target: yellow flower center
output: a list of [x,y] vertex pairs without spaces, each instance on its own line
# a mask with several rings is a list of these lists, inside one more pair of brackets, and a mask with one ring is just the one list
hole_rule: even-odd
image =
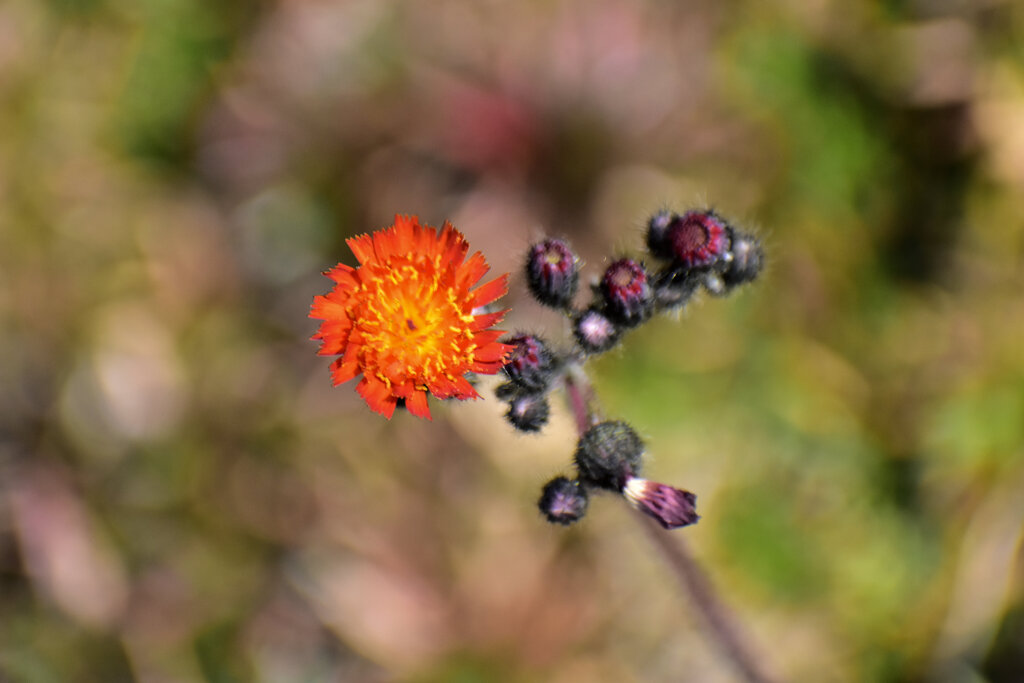
[[353,322],[363,335],[362,359],[364,366],[388,385],[403,380],[411,380],[417,388],[424,389],[433,378],[443,375],[449,378],[464,374],[464,368],[472,362],[475,345],[469,324],[473,322],[465,299],[469,293],[459,293],[453,285],[454,275],[450,270],[438,269],[438,264],[404,260],[373,268],[373,278],[364,281],[364,291]]

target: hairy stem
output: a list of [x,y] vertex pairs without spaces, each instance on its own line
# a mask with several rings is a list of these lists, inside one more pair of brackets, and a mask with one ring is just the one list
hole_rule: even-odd
[[581,437],[599,419],[594,402],[594,394],[593,389],[582,367],[577,363],[572,363],[566,370],[564,382],[570,405],[576,420],[578,433]]

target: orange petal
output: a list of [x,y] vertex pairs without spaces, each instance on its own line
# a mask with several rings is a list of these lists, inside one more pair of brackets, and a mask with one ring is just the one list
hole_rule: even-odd
[[456,385],[450,380],[445,377],[441,376],[428,383],[430,392],[439,399],[448,399],[454,397],[457,391]]
[[461,233],[454,228],[449,222],[445,221],[438,237],[437,242],[441,256],[441,262],[454,267],[460,267],[468,250],[468,245]]
[[415,234],[419,226],[418,216],[410,215],[395,214],[393,225],[393,229],[397,235],[403,235],[402,239],[409,239]]
[[454,381],[455,388],[454,397],[463,400],[473,398],[478,398],[480,396],[473,386],[463,377],[456,377]]
[[385,264],[396,256],[402,256],[409,252],[408,244],[410,239],[411,231],[404,225],[396,224],[393,228],[373,233],[373,247],[377,262]]
[[358,282],[354,276],[355,269],[341,263],[324,272],[324,275],[341,285],[354,287],[358,285]]
[[418,417],[424,418],[432,420],[427,399],[427,393],[424,391],[415,391],[405,398],[405,404],[410,413]]
[[501,321],[504,317],[508,309],[498,312],[476,315],[469,328],[472,332],[484,330]]
[[355,331],[349,335],[348,342],[343,353],[347,363],[354,363],[360,366],[359,359],[359,353],[362,343],[358,331]]
[[349,337],[349,330],[336,323],[323,323],[319,331],[311,338],[321,340],[321,347],[317,353],[323,356],[336,355],[342,353],[348,345]]
[[332,381],[335,387],[350,380],[357,376],[360,372],[359,364],[353,360],[343,357],[337,359],[331,363]]
[[[473,335],[473,341],[477,346],[479,348],[484,348],[494,343],[499,338],[505,334],[505,330],[498,330],[489,329],[485,330],[479,331]],[[507,346],[511,351],[511,346],[502,344],[501,346]]]
[[386,234],[390,242],[391,255],[398,256],[408,256],[420,254],[417,244],[422,229],[416,216],[408,216],[396,215],[393,227],[384,231],[382,235]]
[[482,361],[478,360],[469,365],[469,370],[476,373],[481,374],[493,375],[500,371],[504,366],[504,362],[500,360],[494,361]]
[[357,259],[362,264],[370,263],[376,260],[373,248],[373,238],[369,235],[363,234],[347,239],[346,243]]
[[364,399],[370,408],[390,420],[397,405],[397,398],[392,395],[385,384],[375,377],[369,376],[364,376],[363,380],[356,386],[356,390]]
[[508,274],[505,274],[481,286],[472,292],[470,300],[470,304],[474,309],[492,302],[507,293],[508,289]]
[[489,270],[489,268],[484,257],[480,252],[476,252],[459,268],[459,284],[469,288],[473,287]]
[[513,347],[509,345],[503,344],[493,343],[477,349],[474,353],[474,360],[488,362],[501,361],[512,351]]
[[347,320],[346,306],[326,296],[318,296],[314,297],[310,310],[309,317],[314,319],[327,320],[337,319],[338,320]]
[[400,229],[399,236],[405,253],[419,255],[430,260],[433,256],[432,249],[436,248],[436,233],[434,229],[421,225],[417,216],[413,216],[408,219],[408,223],[402,225],[396,224]]

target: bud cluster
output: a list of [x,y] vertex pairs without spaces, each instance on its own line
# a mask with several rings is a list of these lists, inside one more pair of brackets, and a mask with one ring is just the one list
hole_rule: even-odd
[[540,337],[530,334],[519,334],[502,340],[513,348],[503,368],[508,381],[497,388],[497,396],[509,404],[505,417],[516,429],[526,432],[538,432],[547,422],[550,412],[550,406],[547,396],[564,360],[554,354]]
[[578,289],[578,260],[566,242],[556,239],[547,239],[530,247],[525,267],[527,283],[535,299],[544,305],[566,312],[572,321],[577,350],[585,356],[603,353],[615,345],[625,331],[637,327],[659,312],[677,309],[685,304],[702,288],[716,296],[727,295],[738,286],[753,281],[763,268],[764,254],[760,241],[751,234],[733,226],[713,209],[680,212],[660,211],[648,220],[646,234],[647,253],[658,266],[650,267],[640,260],[624,257],[612,260],[592,289],[593,297],[587,306],[576,308],[573,301]]
[[[658,313],[681,308],[701,289],[721,297],[758,277],[764,262],[763,246],[755,236],[733,226],[713,210],[660,211],[647,220],[646,245],[653,266],[629,257],[614,258],[591,287],[591,302],[579,308],[575,302],[579,279],[579,259],[564,240],[549,238],[529,247],[524,270],[529,290],[538,303],[563,312],[571,322],[574,344],[571,350],[558,351],[536,334],[520,333],[501,340],[513,348],[503,369],[507,381],[496,389],[498,397],[507,403],[506,419],[521,432],[539,432],[551,415],[548,394],[556,387],[571,385],[565,375],[571,367],[580,371],[583,360],[612,349],[626,332],[639,326]],[[551,523],[569,524],[584,516],[590,490],[606,490],[620,494],[633,506],[658,520],[667,529],[697,522],[694,494],[639,478],[643,443],[630,426],[622,421],[597,421],[582,399],[574,405],[582,434],[574,457],[577,478],[557,477],[545,486],[538,506]]]
[[667,263],[655,274],[659,310],[669,310],[685,304],[701,286],[717,297],[728,294],[737,286],[755,280],[763,266],[763,249],[756,237],[733,226],[713,210],[692,210],[681,214],[663,211],[656,214],[648,221],[647,245],[651,255]]
[[644,446],[642,440],[628,424],[622,421],[604,421],[591,426],[579,439],[574,457],[577,476],[574,481],[562,476],[556,477],[545,486],[537,506],[550,522],[567,525],[577,521],[587,512],[588,491],[598,489],[620,494],[634,508],[652,517],[667,530],[696,523],[699,518],[695,511],[696,496],[691,492],[647,480],[640,477]]

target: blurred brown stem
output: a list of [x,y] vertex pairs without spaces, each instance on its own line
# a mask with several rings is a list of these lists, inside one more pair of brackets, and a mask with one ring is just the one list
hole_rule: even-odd
[[758,663],[737,628],[734,617],[719,599],[709,579],[691,554],[683,536],[665,531],[646,515],[639,514],[638,521],[668,563],[683,589],[696,605],[705,623],[709,627],[720,650],[734,665],[745,680],[751,683],[772,683],[772,679],[759,668]]
[[[711,582],[690,552],[683,536],[663,530],[652,518],[640,513],[638,520],[674,573],[680,585],[695,605],[710,633],[723,655],[729,659],[747,683],[774,683],[774,679],[763,672],[737,626],[735,618],[724,603],[720,601]],[[580,436],[600,419],[595,406],[593,389],[581,365],[572,365],[565,377],[565,387]]]

